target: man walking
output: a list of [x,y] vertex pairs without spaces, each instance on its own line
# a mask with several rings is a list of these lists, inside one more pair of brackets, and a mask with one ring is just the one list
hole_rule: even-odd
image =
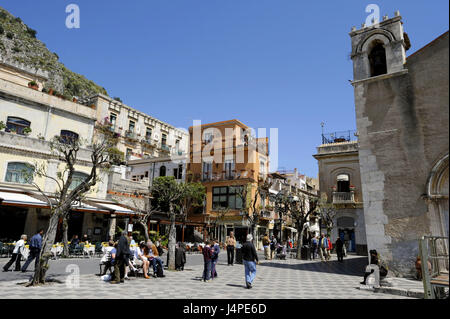
[[243,261],[245,269],[245,273],[246,285],[247,289],[251,289],[253,281],[256,276],[256,263],[259,263],[258,258],[255,247],[252,242],[253,238],[252,234],[247,234],[247,241],[243,245],[241,249],[242,253]]
[[277,247],[276,248],[277,244],[277,239],[273,236],[275,235],[272,235],[270,245],[270,249],[271,253],[270,255],[270,259],[273,259],[274,257],[275,251]]
[[264,249],[265,259],[268,260],[270,259],[270,240],[268,236],[268,234],[265,234],[264,238],[263,236],[263,245]]
[[4,265],[3,270],[3,271],[7,272],[8,271],[10,266],[15,262],[15,271],[20,271],[20,265],[23,251],[25,244],[26,239],[27,241],[27,235],[22,235],[20,240],[16,242],[15,247],[13,251],[12,256],[8,263]]
[[229,265],[233,266],[234,260],[234,254],[236,243],[235,237],[233,232],[230,232],[230,236],[228,238],[227,236],[226,243],[227,251],[228,265]]
[[33,259],[36,259],[35,264],[35,270],[37,266],[38,265],[40,253],[42,246],[42,238],[44,233],[44,229],[40,229],[37,234],[36,234],[31,238],[29,246],[29,255],[25,263],[22,267],[21,271],[26,273],[26,270]]
[[114,280],[110,284],[115,284],[124,283],[126,263],[129,259],[130,253],[129,244],[126,231],[123,231],[118,243],[117,247],[117,251],[115,260],[114,271]]
[[204,247],[202,251],[202,252],[204,259],[204,265],[203,278],[204,282],[210,282],[211,280],[210,278],[211,274],[211,267],[212,251],[210,246],[210,242],[208,241]]
[[335,244],[336,248],[337,257],[339,262],[343,262],[344,249],[343,251],[344,244],[340,237],[338,237]]
[[324,234],[322,234],[319,243],[319,252],[321,260],[322,261],[328,261],[328,256],[327,252],[328,246],[328,241]]

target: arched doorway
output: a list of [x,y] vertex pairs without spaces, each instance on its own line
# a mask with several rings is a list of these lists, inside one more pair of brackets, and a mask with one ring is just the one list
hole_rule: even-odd
[[356,252],[356,248],[355,227],[355,221],[353,217],[343,216],[344,217],[339,217],[337,220],[338,236],[339,236],[346,246],[347,252]]
[[433,222],[431,231],[434,236],[443,236],[448,237],[449,223],[449,156],[447,154],[435,164],[430,173],[427,184],[427,193],[428,211],[431,216],[430,217]]

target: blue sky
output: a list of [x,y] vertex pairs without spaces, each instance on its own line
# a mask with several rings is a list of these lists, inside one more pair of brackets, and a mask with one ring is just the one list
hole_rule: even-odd
[[[412,43],[408,56],[448,30],[448,0],[418,1],[395,0],[374,1],[224,0],[135,0],[131,1],[83,0],[44,0],[1,0],[0,5],[38,31],[37,37],[56,53],[68,68],[87,77],[105,88],[112,97],[118,96],[128,105],[178,127],[189,127],[194,119],[207,123],[236,118],[253,128],[279,128],[279,168],[296,169],[310,176],[316,176],[318,171],[317,161],[312,157],[321,141],[321,122],[325,122],[325,132],[356,129],[353,92],[348,80],[352,79],[352,64],[349,56],[351,49],[349,33],[352,26],[359,28],[369,14],[364,11],[369,3],[378,4],[381,15],[388,14],[391,18],[398,9],[403,17],[404,27]],[[79,5],[81,13],[81,29],[67,29],[65,7],[71,3]]]

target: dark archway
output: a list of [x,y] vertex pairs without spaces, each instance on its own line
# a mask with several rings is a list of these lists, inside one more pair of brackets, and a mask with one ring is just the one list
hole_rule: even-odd
[[371,73],[371,77],[377,76],[379,75],[386,74],[387,72],[386,51],[383,44],[380,42],[376,42],[373,47],[368,57],[369,57],[370,69]]

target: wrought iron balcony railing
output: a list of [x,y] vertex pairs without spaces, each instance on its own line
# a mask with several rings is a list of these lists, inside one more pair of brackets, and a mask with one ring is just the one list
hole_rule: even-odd
[[354,193],[354,191],[349,191],[351,192],[333,192],[333,204],[341,204],[352,203],[356,203]]

